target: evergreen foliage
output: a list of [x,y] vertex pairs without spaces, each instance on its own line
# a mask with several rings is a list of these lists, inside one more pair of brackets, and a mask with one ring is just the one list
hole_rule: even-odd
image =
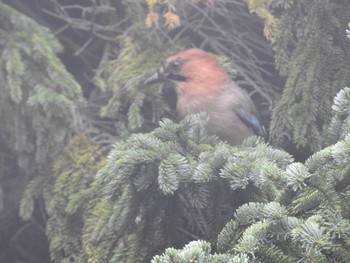
[[[40,198],[45,188],[43,183],[51,173],[52,163],[68,142],[72,133],[83,127],[79,109],[85,102],[79,85],[57,57],[57,53],[62,51],[62,47],[50,32],[33,20],[0,2],[0,48],[1,52],[0,61],[0,77],[1,81],[0,96],[0,166],[5,168],[0,169],[0,181],[2,190],[1,201],[3,209],[0,215],[1,243],[6,244],[9,238],[14,243],[21,242],[21,234],[26,232],[26,227],[14,235],[13,231],[18,221],[18,207],[24,188],[27,184],[25,196],[20,207],[20,213],[24,219],[29,219],[35,209],[34,199]],[[0,255],[0,261],[5,262],[28,255],[28,248],[14,245],[3,249]],[[41,256],[33,254],[34,261]],[[38,225],[43,222],[33,222]],[[37,244],[45,247],[46,244]]]
[[[251,0],[250,3],[264,14],[268,13],[277,26],[270,37],[272,47],[275,52],[276,65],[282,75],[287,77],[282,96],[272,113],[270,133],[271,139],[280,145],[285,145],[289,142],[293,142],[298,147],[309,148],[313,153],[329,143],[321,138],[325,135],[331,116],[332,99],[338,91],[349,83],[349,75],[350,43],[346,36],[345,32],[350,15],[350,6],[344,1],[313,0],[304,2],[292,1],[269,1]],[[270,25],[265,21],[265,27]]]
[[[64,146],[71,131],[81,127],[81,121],[78,108],[83,102],[80,87],[66,70],[55,54],[63,49],[47,29],[41,27],[35,22],[5,5],[1,3],[0,8],[2,25],[1,36],[1,77],[3,85],[1,96],[2,124],[3,129],[1,133],[7,135],[4,138],[18,157],[18,165],[24,172],[33,173],[37,169],[48,169],[47,163],[51,161],[61,149],[59,145]],[[36,140],[26,139],[33,136]]]
[[[349,227],[350,217],[348,204],[349,178],[349,170],[350,138],[347,133],[339,142],[320,151],[311,156],[304,164],[298,163],[285,164],[285,169],[282,173],[274,171],[274,175],[269,178],[279,178],[279,184],[274,183],[276,187],[275,194],[265,202],[252,202],[244,204],[235,210],[234,218],[225,225],[217,239],[217,248],[221,256],[244,258],[249,258],[249,262],[347,262],[350,256],[348,244],[350,236]],[[335,112],[335,119],[346,110],[345,106],[340,111],[340,105],[349,105],[350,101],[346,94],[350,91],[346,88],[337,94],[333,108]],[[172,262],[173,258],[180,258],[189,249],[185,247],[184,249],[176,251],[168,249],[163,255],[154,257],[153,262]],[[345,135],[341,129],[335,134],[332,124],[330,128],[337,139]],[[345,114],[340,122],[342,127],[347,125],[349,115]],[[193,252],[199,255],[207,251],[206,246]],[[180,262],[191,262],[190,257]],[[217,262],[212,259],[206,262]],[[263,187],[261,191],[267,189]]]
[[[7,5],[0,3],[0,68],[1,89],[0,94],[0,228],[5,233],[0,241],[11,238],[11,253],[0,252],[0,261],[10,262],[17,253],[16,262],[46,262],[35,257],[19,242],[44,224],[51,262],[348,262],[350,257],[349,160],[350,152],[349,121],[350,88],[343,88],[349,85],[349,27],[350,7],[346,0],[311,0],[307,1],[281,0],[238,0],[138,1],[74,1],[67,6],[56,0],[49,1],[37,0],[43,5],[52,7],[45,10],[46,14],[64,23],[57,33],[71,59],[80,61],[79,67],[70,69],[84,86],[85,101],[79,85],[56,56],[63,48],[47,29]],[[231,69],[233,60],[235,70],[229,70],[236,82],[249,91],[262,114],[264,122],[269,127],[268,109],[272,110],[269,144],[258,137],[248,138],[241,146],[232,147],[205,132],[207,117],[204,113],[190,116],[179,122],[174,121],[174,94],[167,83],[146,89],[142,81],[157,69],[161,61],[170,54],[193,45],[216,53],[226,68]],[[305,162],[296,161],[288,152],[291,145],[314,152]],[[28,223],[14,234],[6,232],[18,213]],[[30,5],[19,0],[12,0],[12,6]],[[274,70],[275,65],[282,79]]]
[[118,115],[118,121],[124,124],[129,131],[138,131],[142,126],[144,130],[150,125],[151,121],[159,120],[161,116],[169,114],[169,106],[165,105],[163,97],[164,93],[160,87],[149,90],[145,88],[143,83],[147,75],[153,74],[164,58],[173,53],[175,49],[167,47],[161,46],[155,42],[146,49],[138,50],[140,44],[135,42],[131,37],[125,36],[119,38],[121,48],[117,58],[109,61],[104,66],[94,80],[97,86],[102,90],[110,90],[113,94],[105,105],[101,105],[100,113],[102,117],[107,117],[112,118]]
[[46,187],[46,207],[49,217],[46,231],[50,244],[50,249],[51,257],[57,261],[62,262],[79,259],[81,251],[82,241],[81,243],[82,228],[85,218],[89,216],[98,196],[99,186],[93,181],[97,172],[104,164],[101,154],[97,147],[93,145],[87,137],[83,135],[79,135],[74,137],[64,155],[57,159],[53,169],[57,178],[54,185],[50,188]]
[[[215,242],[217,234],[229,219],[238,206],[249,201],[264,200],[268,201],[279,195],[280,190],[273,185],[284,184],[283,180],[270,171],[280,174],[293,159],[286,153],[272,148],[257,138],[252,138],[241,148],[234,148],[205,133],[205,124],[208,117],[204,114],[198,114],[186,118],[177,124],[169,120],[163,120],[159,127],[153,133],[132,135],[128,140],[116,143],[108,158],[108,163],[98,172],[96,180],[91,186],[80,192],[69,193],[69,189],[77,189],[73,182],[56,192],[62,195],[63,188],[67,195],[65,203],[58,205],[59,195],[54,198],[56,206],[54,210],[56,216],[48,221],[49,230],[54,222],[62,232],[62,224],[72,231],[72,227],[78,227],[84,224],[82,236],[83,250],[79,261],[90,260],[94,262],[145,262],[150,259],[154,253],[162,251],[166,246],[180,246],[194,239],[200,238]],[[95,193],[89,196],[94,204],[92,211],[87,212],[88,202],[74,202],[74,211],[84,211],[83,221],[67,221],[56,215],[61,206],[65,215],[70,215],[70,203],[75,200],[84,200],[85,193]],[[57,184],[69,177],[75,175],[64,172],[57,178]],[[64,244],[70,243],[69,249],[73,249],[73,244],[65,239]],[[62,238],[62,234],[56,234],[56,238]],[[221,260],[229,258],[226,254]],[[55,260],[60,259],[54,254]],[[67,248],[61,246],[64,252]],[[256,165],[249,165],[255,161]]]
[[330,126],[329,130],[331,137],[332,141],[335,142],[345,138],[348,133],[349,135],[350,129],[350,122],[349,118],[350,114],[349,107],[348,103],[350,95],[350,88],[347,87],[339,92],[335,98],[334,100],[334,104],[332,107],[333,113],[333,117]]

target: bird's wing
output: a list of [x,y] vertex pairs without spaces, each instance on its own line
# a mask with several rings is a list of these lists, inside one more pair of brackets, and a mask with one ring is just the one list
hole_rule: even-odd
[[248,127],[253,130],[255,134],[266,138],[266,132],[259,119],[253,102],[247,93],[239,87],[234,82],[230,82],[230,89],[225,89],[225,93],[223,93],[224,98],[226,98],[222,100],[230,104],[231,109],[235,112],[239,119]]
[[236,111],[237,114],[244,124],[251,128],[252,128],[255,133],[256,134],[265,137],[266,132],[265,131],[264,127],[261,124],[258,118],[253,114],[248,112],[241,108],[236,109]]

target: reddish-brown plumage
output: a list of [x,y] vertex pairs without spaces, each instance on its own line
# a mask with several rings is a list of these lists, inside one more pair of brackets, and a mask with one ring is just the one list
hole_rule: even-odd
[[244,139],[260,130],[260,125],[256,115],[255,107],[247,93],[240,88],[233,82],[228,74],[212,55],[204,51],[197,49],[191,49],[176,54],[167,59],[156,75],[149,78],[146,82],[151,83],[167,79],[175,81],[176,85],[177,98],[177,110],[180,117],[203,111],[208,113],[209,116],[208,131],[216,135],[234,145],[240,144]]
[[223,87],[231,81],[230,77],[225,70],[221,67],[213,56],[208,53],[198,49],[191,49],[179,53],[167,59],[166,65],[175,60],[180,59],[184,62],[183,67],[181,69],[180,74],[188,78],[188,81],[177,84],[178,99],[177,104],[177,109],[186,108],[186,104],[193,102],[193,99],[202,97],[205,98],[215,92],[221,87]]
[[197,95],[201,95],[205,96],[218,88],[218,85],[224,85],[231,81],[230,77],[227,73],[217,61],[213,56],[208,53],[198,49],[191,49],[186,51],[178,53],[177,55],[171,57],[166,61],[172,61],[178,59],[185,61],[182,68],[180,72],[190,80],[179,85],[181,89],[180,92],[185,95],[191,95],[194,93]]

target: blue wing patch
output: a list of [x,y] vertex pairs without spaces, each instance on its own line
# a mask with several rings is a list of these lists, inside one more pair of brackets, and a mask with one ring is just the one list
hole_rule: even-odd
[[258,119],[255,115],[249,113],[241,109],[236,111],[239,117],[248,127],[252,128],[254,132],[258,135],[262,135],[262,127]]

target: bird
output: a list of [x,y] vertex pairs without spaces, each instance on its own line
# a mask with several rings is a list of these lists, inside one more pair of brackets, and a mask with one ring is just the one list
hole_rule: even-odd
[[149,85],[159,82],[170,81],[174,82],[177,99],[176,109],[179,117],[183,118],[188,115],[203,112],[207,112],[209,118],[206,128],[209,133],[215,135],[233,146],[242,144],[243,140],[250,136],[255,135],[265,136],[265,130],[259,119],[255,105],[246,91],[241,88],[233,81],[228,73],[218,62],[213,55],[201,49],[193,48],[178,53],[165,60],[156,73],[145,80],[144,84]]

